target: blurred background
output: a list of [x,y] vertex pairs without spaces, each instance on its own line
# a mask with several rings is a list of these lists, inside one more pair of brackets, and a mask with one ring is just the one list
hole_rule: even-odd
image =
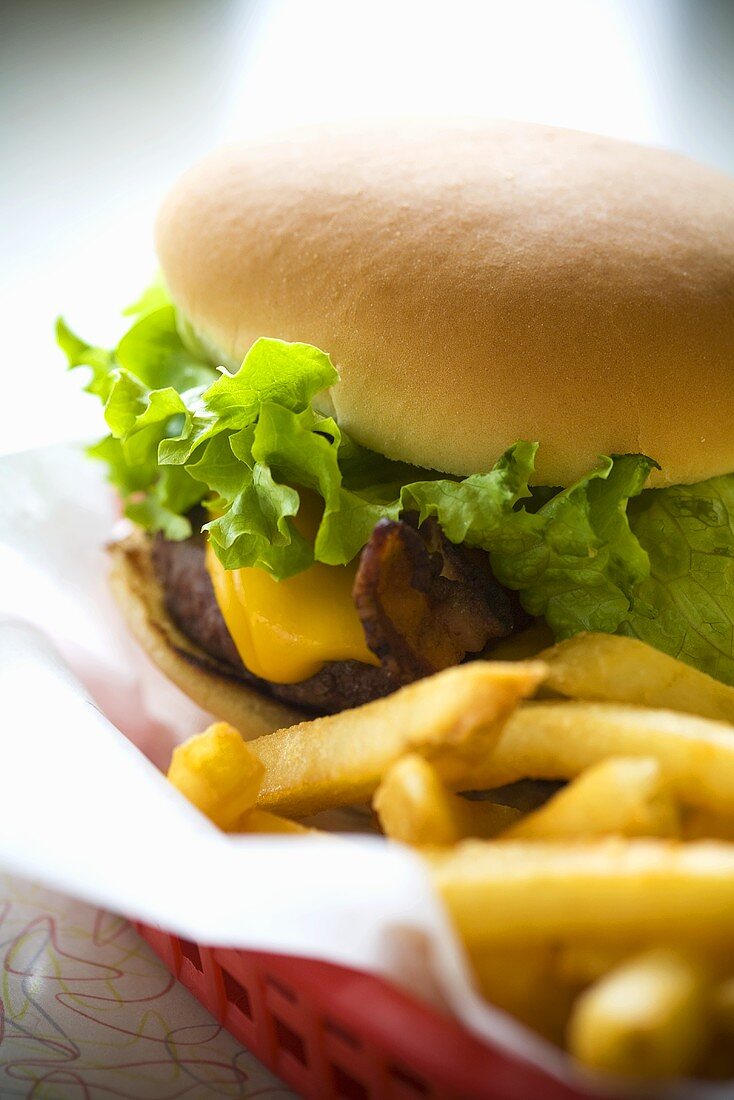
[[87,339],[115,339],[119,309],[133,299],[153,274],[152,227],[156,207],[170,182],[191,161],[222,140],[303,123],[353,116],[483,114],[543,121],[671,147],[734,173],[734,0],[353,0],[21,0],[0,4],[0,165],[0,290],[3,304],[2,373],[5,408],[0,427],[0,452],[87,432],[93,413],[64,372],[53,338],[53,320],[60,311]]

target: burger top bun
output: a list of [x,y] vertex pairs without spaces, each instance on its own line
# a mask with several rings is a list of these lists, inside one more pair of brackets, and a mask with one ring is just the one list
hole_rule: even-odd
[[593,467],[599,454],[643,452],[661,463],[656,483],[692,482],[734,470],[734,179],[680,156],[588,134],[517,122],[468,120],[455,122],[363,123],[305,130],[223,149],[188,171],[168,197],[158,219],[157,242],[163,272],[174,301],[215,356],[234,367],[260,335],[312,343],[330,353],[342,379],[320,402],[356,440],[388,456],[457,475],[487,470],[507,446],[522,438],[540,441],[536,483],[565,485]]

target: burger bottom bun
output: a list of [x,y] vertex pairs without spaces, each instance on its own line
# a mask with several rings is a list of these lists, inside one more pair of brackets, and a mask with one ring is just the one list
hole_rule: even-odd
[[305,713],[275,701],[230,675],[224,665],[193,643],[179,630],[166,611],[162,590],[154,572],[150,543],[145,535],[137,533],[111,545],[109,549],[111,558],[110,582],[113,594],[130,631],[155,665],[194,702],[217,719],[232,723],[246,740],[294,724],[307,717]]

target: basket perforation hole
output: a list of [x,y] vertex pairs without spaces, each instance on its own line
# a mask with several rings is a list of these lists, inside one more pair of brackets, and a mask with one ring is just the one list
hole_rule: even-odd
[[297,1004],[298,999],[296,994],[287,986],[277,979],[269,975],[266,980],[268,986],[283,997],[292,1004]]
[[324,1029],[354,1050],[359,1050],[362,1044],[356,1036],[331,1019],[325,1017],[324,1024]]
[[203,966],[200,951],[197,945],[190,941],[184,939],[180,939],[180,947],[182,955],[186,958],[199,973],[203,973]]
[[304,1066],[308,1065],[306,1054],[306,1048],[303,1039],[290,1027],[284,1021],[273,1015],[276,1036],[279,1046],[295,1058],[298,1062]]
[[369,1100],[369,1095],[367,1089],[363,1084],[344,1070],[339,1066],[332,1063],[331,1068],[333,1075],[334,1085],[337,1096],[342,1100]]
[[252,1012],[250,998],[247,991],[227,970],[223,970],[224,988],[227,1001],[248,1019],[252,1021]]
[[390,1065],[389,1070],[390,1076],[404,1087],[412,1092],[417,1096],[430,1096],[431,1090],[426,1082],[402,1066],[396,1065]]

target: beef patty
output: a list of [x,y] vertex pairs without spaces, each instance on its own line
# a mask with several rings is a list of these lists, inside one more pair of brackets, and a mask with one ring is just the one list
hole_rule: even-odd
[[180,630],[205,651],[224,663],[233,676],[284,702],[316,714],[334,713],[391,693],[398,685],[383,667],[376,667],[352,660],[327,663],[317,674],[301,682],[290,684],[277,684],[254,676],[244,667],[219,609],[205,562],[205,539],[200,535],[181,542],[171,542],[158,535],[153,541],[152,556],[157,578],[163,590],[166,610]]
[[419,525],[417,516],[378,523],[361,555],[354,585],[355,606],[371,650],[380,656],[379,668],[355,660],[328,662],[316,675],[295,684],[279,684],[253,676],[244,666],[219,608],[205,561],[205,539],[200,534],[182,542],[170,542],[158,535],[153,542],[152,560],[168,614],[179,629],[199,648],[222,663],[231,675],[284,702],[320,714],[332,713],[379,698],[416,679],[482,654],[489,646],[526,625],[528,620],[515,595],[508,592],[493,578],[489,557],[484,551],[451,544],[433,519]]

